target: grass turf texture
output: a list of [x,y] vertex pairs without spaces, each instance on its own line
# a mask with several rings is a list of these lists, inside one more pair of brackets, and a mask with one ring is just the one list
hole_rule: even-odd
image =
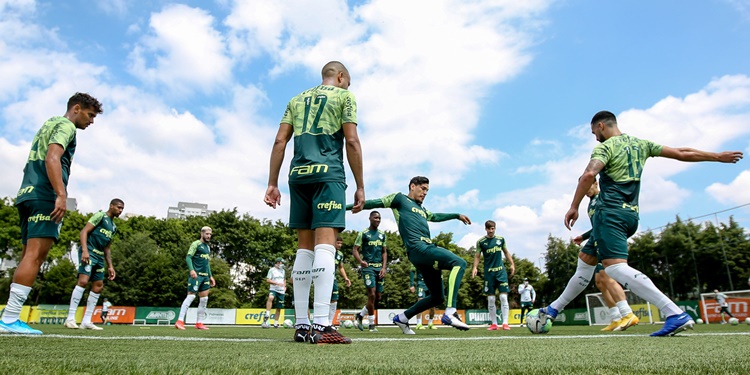
[[515,327],[510,331],[488,331],[480,326],[464,333],[450,328],[420,331],[414,336],[405,336],[396,328],[379,328],[380,333],[361,332],[355,329],[343,329],[343,333],[355,341],[350,345],[313,345],[292,342],[292,329],[266,329],[239,327],[211,327],[211,331],[198,331],[191,327],[186,331],[178,331],[171,327],[106,326],[104,331],[70,330],[58,325],[34,325],[46,334],[39,337],[0,335],[0,374],[63,374],[67,373],[110,374],[194,374],[205,373],[226,374],[257,373],[290,374],[495,374],[499,373],[526,374],[747,374],[750,351],[750,325],[735,326],[714,324],[697,326],[695,330],[674,337],[656,338],[647,336],[661,326],[639,325],[621,333],[601,333],[598,327],[554,327],[547,335],[531,335],[526,328]]

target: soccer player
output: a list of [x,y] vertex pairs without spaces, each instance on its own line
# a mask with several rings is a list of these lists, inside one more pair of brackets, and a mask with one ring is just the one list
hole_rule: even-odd
[[[336,240],[336,245],[335,266],[344,279],[346,283],[347,288],[351,286],[351,281],[348,277],[343,263],[344,255],[341,251],[343,244],[343,238],[338,234]],[[338,283],[334,273],[334,279],[331,297],[330,301],[329,320],[332,323],[334,320],[337,307],[337,303],[339,298]]]
[[716,297],[717,302],[720,306],[721,324],[726,324],[727,322],[725,319],[725,313],[729,315],[731,319],[734,317],[731,313],[728,308],[727,297],[724,293],[720,293],[718,289],[714,289],[715,299]]
[[525,325],[524,324],[526,314],[533,309],[533,305],[535,302],[536,294],[534,288],[530,284],[528,278],[523,278],[523,284],[518,286],[518,292],[520,296],[521,314],[521,326]]
[[[265,203],[273,208],[280,204],[281,196],[278,186],[278,177],[288,141],[294,135],[294,157],[290,165],[289,181],[290,197],[290,228],[297,229],[298,249],[292,271],[296,321],[294,339],[298,342],[351,344],[351,339],[345,337],[332,328],[329,316],[335,266],[335,243],[338,232],[345,228],[345,198],[346,180],[343,163],[343,150],[345,142],[348,162],[356,183],[356,191],[354,195],[354,212],[360,211],[365,199],[361,147],[357,132],[357,109],[355,97],[348,89],[351,81],[350,74],[344,65],[336,61],[331,61],[322,68],[322,84],[309,89],[291,99],[284,114],[272,149],[268,187],[264,199]],[[314,315],[312,328],[308,316],[310,287],[314,281]]]
[[369,218],[370,224],[368,228],[360,232],[356,238],[352,252],[357,263],[362,267],[361,272],[367,292],[368,299],[366,305],[356,315],[357,328],[363,331],[362,318],[367,317],[370,323],[369,328],[371,332],[377,332],[375,325],[375,311],[377,302],[381,300],[387,268],[387,249],[386,236],[384,232],[378,229],[381,221],[381,214],[377,211],[371,211]]
[[508,296],[509,290],[508,275],[505,269],[503,258],[503,252],[510,263],[510,277],[512,278],[515,272],[515,267],[514,262],[507,248],[506,240],[503,237],[495,235],[496,223],[491,220],[486,220],[485,225],[486,235],[479,239],[476,244],[476,251],[473,264],[472,273],[472,278],[476,277],[478,271],[478,267],[480,256],[484,257],[484,270],[483,274],[484,282],[484,286],[483,290],[488,299],[488,307],[491,324],[488,330],[498,330],[495,293],[499,292],[501,305],[502,325],[502,330],[510,330],[509,320],[509,307]]
[[[441,270],[450,270],[446,311],[441,320],[443,324],[452,326],[460,330],[468,330],[469,326],[459,319],[456,309],[456,304],[461,281],[467,265],[466,261],[448,250],[432,244],[428,222],[438,222],[457,219],[466,224],[471,224],[470,219],[463,214],[451,213],[432,213],[422,206],[429,189],[429,178],[422,176],[416,176],[409,181],[409,194],[395,193],[379,199],[365,201],[363,209],[382,208],[391,208],[393,212],[410,261],[422,274],[430,294],[413,305],[404,312],[397,315],[393,318],[393,322],[402,329],[403,334],[414,334],[409,325],[408,320],[419,313],[442,303],[445,299],[445,292],[443,287]],[[353,207],[349,204],[347,210]]]
[[[417,294],[417,301],[421,300],[429,295],[429,291],[424,281],[422,274],[412,264],[410,268],[410,281],[409,288],[411,292]],[[427,316],[428,324],[427,328],[424,327],[422,323],[422,314],[421,312],[416,315],[418,322],[415,328],[419,330],[428,329],[437,329],[433,323],[436,317],[434,306],[429,309],[429,315]],[[441,285],[443,282],[441,278]]]
[[98,100],[85,93],[77,93],[68,99],[66,113],[62,116],[55,116],[47,120],[36,134],[32,142],[30,153],[25,166],[23,179],[15,203],[19,212],[22,244],[22,258],[13,276],[6,308],[0,321],[0,331],[21,334],[42,334],[40,330],[33,329],[19,319],[22,308],[42,264],[46,260],[49,250],[58,238],[62,221],[66,212],[67,188],[72,160],[76,147],[76,129],[84,130],[93,123],[96,116],[102,112],[102,105]]
[[103,324],[108,325],[110,324],[108,317],[108,312],[112,305],[106,297],[103,299],[103,303],[101,313],[101,317]]
[[270,285],[269,295],[266,304],[266,311],[264,316],[264,320],[262,324],[262,328],[269,328],[269,324],[270,310],[274,305],[276,309],[274,317],[274,328],[278,328],[280,320],[280,311],[283,306],[285,297],[286,285],[286,280],[285,276],[284,263],[283,259],[279,257],[275,259],[275,265],[269,269],[266,280]]
[[200,239],[193,242],[190,247],[186,256],[186,261],[189,271],[187,296],[182,303],[178,319],[174,327],[180,330],[185,330],[184,321],[187,311],[195,298],[197,293],[199,297],[199,302],[196,321],[195,328],[201,330],[208,330],[209,328],[205,326],[203,322],[207,315],[206,308],[208,301],[209,290],[216,285],[210,266],[210,248],[209,243],[212,236],[212,229],[207,226],[203,226],[200,231],[201,235]]
[[[670,336],[694,326],[694,321],[655,286],[647,276],[627,264],[628,250],[627,239],[635,233],[639,222],[638,203],[641,176],[646,160],[650,157],[659,156],[687,162],[712,161],[727,163],[735,163],[742,159],[744,153],[737,151],[727,151],[719,153],[709,152],[688,148],[671,148],[621,133],[614,114],[608,111],[600,111],[591,119],[591,130],[600,144],[595,147],[588,165],[579,180],[570,208],[564,217],[564,224],[569,230],[578,218],[578,209],[583,198],[599,174],[601,190],[594,219],[592,236],[595,240],[594,247],[608,275],[631,290],[637,295],[659,308],[666,319],[662,328],[650,336]],[[595,268],[586,262],[580,261],[573,278],[591,279]],[[551,305],[539,311],[542,315],[554,319],[558,311]],[[573,296],[579,294],[586,286],[570,282],[563,293],[568,293],[568,288],[575,289]]]
[[[119,217],[124,209],[124,202],[117,198],[111,200],[107,212],[99,211],[91,217],[80,233],[80,245],[78,254],[79,258],[78,281],[72,292],[70,302],[68,316],[63,326],[73,329],[78,328],[84,329],[101,330],[103,329],[95,325],[91,322],[92,315],[96,307],[103,285],[105,262],[107,266],[107,276],[109,280],[115,280],[116,273],[112,263],[110,245],[113,237],[118,230],[112,219]],[[85,312],[80,327],[76,325],[75,314],[86,287],[90,282],[91,286]]]

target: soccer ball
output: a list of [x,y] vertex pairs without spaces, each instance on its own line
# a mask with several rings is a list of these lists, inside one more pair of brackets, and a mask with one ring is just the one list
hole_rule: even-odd
[[284,328],[293,328],[294,324],[293,323],[290,319],[286,319],[283,323]]
[[749,325],[750,325],[750,317],[748,317],[745,319],[745,323]]
[[543,334],[549,332],[552,326],[552,319],[542,318],[539,315],[539,309],[535,309],[526,314],[526,325],[530,332],[534,334]]
[[348,329],[353,327],[353,322],[350,320],[344,320],[342,326],[343,324],[343,327]]
[[365,319],[362,320],[362,324],[364,327],[368,327],[370,323],[369,324],[369,320],[365,318]]
[[696,321],[697,324],[702,324],[705,322],[701,319],[699,317]]
[[737,318],[733,317],[729,319],[729,323],[732,325],[737,325],[739,324],[739,320]]

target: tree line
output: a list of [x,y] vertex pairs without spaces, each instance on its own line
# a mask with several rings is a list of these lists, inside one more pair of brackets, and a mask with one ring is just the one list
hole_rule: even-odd
[[[222,308],[263,307],[268,294],[266,276],[276,257],[285,259],[289,278],[297,247],[295,232],[282,222],[255,218],[248,214],[239,214],[236,208],[213,213],[206,217],[195,216],[184,219],[169,219],[139,216],[114,220],[118,231],[111,246],[112,258],[118,277],[113,281],[106,280],[102,295],[117,305],[142,306],[180,306],[186,292],[187,272],[185,257],[190,244],[199,238],[200,228],[206,225],[213,227],[211,268],[217,283],[209,298],[209,307]],[[695,298],[696,290],[730,289],[725,263],[736,288],[746,287],[750,269],[750,242],[742,229],[733,220],[719,227],[680,222],[675,223],[658,235],[648,232],[633,238],[629,262],[647,275],[667,294],[676,299]],[[77,279],[77,268],[68,257],[72,244],[79,243],[79,233],[92,214],[69,211],[64,219],[59,240],[53,247],[35,282],[27,304],[67,304]],[[548,236],[544,273],[531,261],[513,256],[517,272],[510,280],[510,307],[518,307],[517,287],[526,276],[537,291],[537,305],[546,304],[560,294],[576,267],[578,247],[570,241]],[[416,295],[409,290],[409,262],[400,235],[386,231],[389,262],[381,308],[405,308],[416,301]],[[480,275],[471,279],[474,251],[454,245],[452,233],[441,233],[432,239],[434,243],[461,256],[468,264],[459,295],[458,307],[464,309],[486,309],[481,272],[483,265],[480,260]],[[358,232],[349,230],[342,232],[345,269],[353,284],[348,289],[339,275],[339,308],[361,308],[366,302],[365,288],[352,255],[352,248]],[[18,213],[10,198],[0,199],[0,253],[4,259],[20,260],[21,246]],[[0,300],[6,300],[14,268],[0,275]],[[583,294],[570,306],[585,306]],[[291,308],[292,302],[290,285],[285,305]],[[592,282],[589,292],[596,292]]]

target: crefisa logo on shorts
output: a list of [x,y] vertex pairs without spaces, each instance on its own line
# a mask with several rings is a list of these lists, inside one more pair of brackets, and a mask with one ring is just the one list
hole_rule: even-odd
[[329,211],[334,210],[339,210],[343,209],[343,205],[342,204],[332,200],[332,201],[324,203],[320,203],[317,205],[317,209],[321,210],[325,210]]

